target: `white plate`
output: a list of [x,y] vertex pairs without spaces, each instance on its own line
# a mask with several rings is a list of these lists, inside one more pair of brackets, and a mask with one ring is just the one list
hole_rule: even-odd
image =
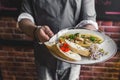
[[108,54],[101,57],[99,58],[101,59],[96,60],[92,60],[88,58],[82,57],[83,58],[79,61],[69,61],[57,56],[53,53],[51,54],[58,59],[69,63],[78,64],[91,64],[98,63],[108,60],[113,57],[116,53],[117,51],[117,47],[114,41],[108,36],[103,33],[95,31],[88,30],[84,29],[69,29],[71,30],[66,29],[64,30],[62,30],[59,32],[48,41],[52,42],[57,41],[58,38],[62,35],[67,33],[72,34],[78,33],[85,34],[83,33],[93,34],[97,35],[103,38],[104,40],[104,42],[100,44],[100,47],[104,49],[105,52],[108,52]]

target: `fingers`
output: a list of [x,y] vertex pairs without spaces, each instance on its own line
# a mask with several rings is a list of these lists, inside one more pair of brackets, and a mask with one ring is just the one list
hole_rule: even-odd
[[41,42],[44,42],[49,40],[54,34],[48,26],[43,26],[39,29],[38,33],[38,37]]
[[48,26],[43,26],[45,27],[40,28],[44,30],[45,34],[49,36],[50,37],[52,37],[54,34]]
[[96,30],[96,29],[93,25],[87,24],[89,25],[85,25],[84,28],[87,29],[92,30]]
[[47,36],[43,29],[40,29],[38,36],[39,40],[42,42],[48,41],[50,38],[48,35]]

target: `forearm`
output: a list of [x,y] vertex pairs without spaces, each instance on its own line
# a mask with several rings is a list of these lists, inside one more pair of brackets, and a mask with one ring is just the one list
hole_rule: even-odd
[[83,0],[83,8],[82,6],[83,10],[83,20],[89,20],[96,21],[96,17],[95,4],[95,0]]
[[27,35],[33,38],[34,40],[34,34],[33,34],[36,27],[36,26],[31,20],[27,19],[22,19],[22,20],[18,22],[19,28]]
[[34,40],[42,42],[48,41],[54,34],[49,27],[50,26],[45,25],[39,26],[35,25],[34,19],[30,14],[26,13],[22,13],[18,18],[18,23],[21,30],[26,34],[34,39]]
[[80,24],[78,24],[79,26],[80,27],[84,26],[84,28],[95,30],[98,29],[98,25],[96,21],[96,17],[95,4],[95,0],[83,0],[83,8],[82,6],[83,10],[82,8],[83,12],[83,21],[80,22]]

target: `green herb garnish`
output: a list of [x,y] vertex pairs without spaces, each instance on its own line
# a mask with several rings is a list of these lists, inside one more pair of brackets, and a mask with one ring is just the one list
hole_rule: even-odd
[[70,35],[69,36],[70,39],[74,39],[75,37],[76,36],[72,34]]
[[96,39],[96,37],[92,36],[90,36],[90,40],[94,42]]

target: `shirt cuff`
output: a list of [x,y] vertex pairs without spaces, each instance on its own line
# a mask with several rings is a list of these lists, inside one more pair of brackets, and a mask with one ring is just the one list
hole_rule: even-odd
[[28,13],[21,13],[18,17],[18,22],[22,20],[22,19],[26,19],[25,18],[30,20],[34,23],[35,23],[34,18]]
[[83,20],[75,27],[82,27],[88,24],[89,24],[93,25],[98,31],[98,26],[97,22],[90,20]]

